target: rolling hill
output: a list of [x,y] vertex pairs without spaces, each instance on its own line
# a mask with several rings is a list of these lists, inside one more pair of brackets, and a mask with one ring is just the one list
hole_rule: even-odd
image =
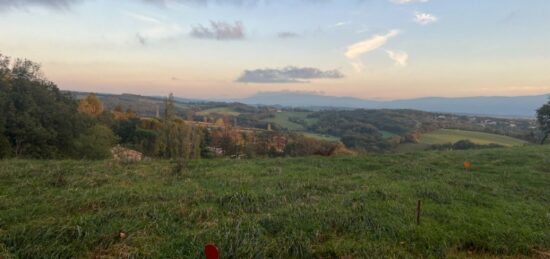
[[248,98],[233,100],[247,104],[276,105],[292,107],[311,107],[324,108],[322,107],[381,109],[412,109],[433,112],[494,116],[513,117],[534,117],[536,109],[548,101],[549,95],[502,97],[497,96],[453,98],[431,97],[405,100],[385,101],[367,100],[351,97],[337,97],[305,92],[299,92],[284,91],[280,92],[260,92]]
[[499,135],[481,132],[447,129],[441,129],[436,131],[424,134],[420,137],[420,143],[425,144],[433,145],[434,144],[450,144],[455,143],[461,140],[469,140],[476,144],[484,145],[491,144],[495,144],[508,147],[515,146],[520,146],[528,143],[526,141],[502,135]]

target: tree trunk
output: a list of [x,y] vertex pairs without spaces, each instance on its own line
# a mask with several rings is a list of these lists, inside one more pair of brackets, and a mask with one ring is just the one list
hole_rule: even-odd
[[541,141],[541,145],[544,145],[545,142],[548,137],[549,133],[546,133],[542,139]]

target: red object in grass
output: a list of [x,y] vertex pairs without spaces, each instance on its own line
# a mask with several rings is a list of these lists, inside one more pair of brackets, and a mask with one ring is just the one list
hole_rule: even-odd
[[219,259],[219,252],[216,246],[211,244],[209,244],[205,246],[204,250],[206,257],[206,259]]

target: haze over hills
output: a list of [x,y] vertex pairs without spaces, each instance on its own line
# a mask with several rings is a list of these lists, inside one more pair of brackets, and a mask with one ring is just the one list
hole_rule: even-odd
[[231,100],[247,104],[255,105],[259,104],[264,105],[277,105],[295,107],[327,107],[350,108],[381,109],[412,109],[433,112],[483,115],[513,117],[534,117],[536,109],[548,101],[549,95],[523,96],[515,96],[511,97],[495,96],[465,97],[460,98],[428,97],[412,99],[388,101],[368,100],[351,97],[342,97],[328,96],[317,93],[307,92],[280,91],[282,92],[260,92],[247,98]]

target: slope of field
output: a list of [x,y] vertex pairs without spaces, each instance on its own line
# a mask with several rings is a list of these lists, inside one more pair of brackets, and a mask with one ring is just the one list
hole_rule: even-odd
[[290,121],[290,118],[298,118],[306,121],[306,122],[311,119],[306,117],[312,112],[288,112],[284,111],[286,112],[282,112],[274,113],[275,117],[266,119],[264,121],[270,122],[279,125],[279,126],[292,131],[301,131],[305,130],[304,126],[300,124]]
[[461,140],[469,140],[477,144],[497,144],[510,147],[511,146],[520,146],[528,143],[522,140],[506,136],[480,132],[457,130],[446,129],[442,129],[430,133],[424,134],[420,137],[420,143],[425,144],[443,144],[454,143]]
[[[173,165],[166,161],[153,161],[135,165],[119,165],[109,161],[28,161],[16,160],[0,161],[0,257],[9,258],[114,258],[201,258],[203,245],[214,242],[220,249],[223,258],[439,258],[451,255],[489,257],[518,256],[535,256],[535,251],[550,251],[550,147],[515,147],[517,148],[458,152],[427,152],[391,155],[324,158],[320,157],[261,160],[207,160],[191,162],[188,171],[178,175],[172,172]],[[416,226],[415,209],[417,200],[423,200],[421,224]],[[465,171],[462,167],[464,159],[472,162],[471,171]],[[126,234],[121,239],[120,230]]]
[[312,138],[323,140],[332,141],[338,141],[341,139],[334,136],[319,134],[312,132],[307,132],[305,126],[294,122],[289,118],[298,118],[305,121],[308,124],[312,124],[316,122],[316,118],[308,118],[307,116],[313,112],[289,112],[285,111],[281,112],[275,113],[275,117],[262,120],[264,121],[273,123],[279,126],[288,130],[296,132]]

